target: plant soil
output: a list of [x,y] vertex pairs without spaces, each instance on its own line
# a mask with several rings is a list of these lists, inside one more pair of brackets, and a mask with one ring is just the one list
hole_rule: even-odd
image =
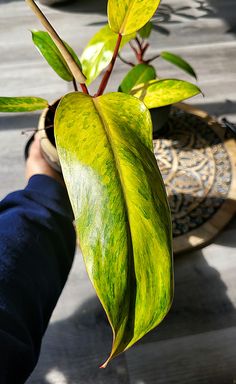
[[49,106],[49,109],[46,115],[45,124],[45,130],[47,137],[51,143],[52,145],[56,147],[55,139],[54,134],[54,120],[55,112],[60,100],[59,100],[54,103],[54,104]]

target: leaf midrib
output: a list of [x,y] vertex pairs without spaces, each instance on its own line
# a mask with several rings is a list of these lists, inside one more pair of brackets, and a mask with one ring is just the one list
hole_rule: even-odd
[[[120,162],[119,160],[115,149],[110,138],[111,136],[110,130],[99,104],[98,98],[92,98],[95,108],[97,111],[100,119],[104,127],[107,139],[113,154],[116,166],[116,169],[119,177],[120,185],[123,197],[125,208],[127,213],[128,221],[126,224],[128,227],[128,232],[130,237],[130,241],[132,245],[133,245],[132,234],[130,224],[130,219],[129,208],[127,202],[127,195],[124,187],[122,186],[125,186],[124,180],[121,169]],[[113,332],[113,333],[116,337],[116,334],[113,325],[108,316],[109,321],[111,325]],[[132,302],[133,301],[129,300],[130,306],[129,304],[129,309],[132,308]],[[119,344],[115,347],[117,351],[120,344],[120,341]],[[132,339],[131,337],[127,345],[129,345],[129,344]],[[133,246],[132,247],[132,253],[133,251]],[[113,343],[115,339],[116,338],[114,338]],[[135,275],[135,270],[134,273]],[[112,356],[112,351],[111,354]]]
[[121,35],[124,32],[127,21],[128,18],[134,5],[136,1],[137,0],[132,0],[128,9],[125,17],[119,32]]

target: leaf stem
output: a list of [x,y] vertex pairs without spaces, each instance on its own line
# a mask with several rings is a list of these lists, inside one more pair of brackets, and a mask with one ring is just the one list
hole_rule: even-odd
[[77,81],[81,83],[85,83],[86,79],[79,67],[61,39],[57,33],[48,20],[37,5],[35,4],[34,0],[25,0],[26,2],[33,11],[37,17],[46,29],[56,45],[60,51],[68,66],[73,76]]
[[142,45],[138,37],[136,37],[135,40],[137,43],[140,51],[142,51]]
[[147,43],[143,46],[142,51],[142,52],[143,57],[145,53],[148,48],[149,48],[150,44],[148,43]]
[[146,61],[147,64],[160,57],[160,54],[153,56],[152,58]]
[[100,85],[97,94],[94,96],[98,96],[102,95],[106,87],[111,74],[116,60],[118,55],[121,42],[122,38],[122,35],[119,33],[116,44],[113,54],[113,56],[109,65],[106,72],[105,73]]
[[118,54],[119,59],[124,63],[130,66],[134,67],[135,65],[135,64],[126,60],[122,57],[120,56],[122,55]]
[[81,88],[83,92],[84,93],[89,95],[89,94],[86,84],[82,83],[80,83]]
[[135,48],[131,42],[129,42],[129,44],[131,48],[134,52],[137,58],[138,52],[136,48]]
[[133,46],[133,45],[130,41],[130,46],[134,52],[137,60],[139,64],[142,63],[144,63],[143,56],[143,48],[141,43],[139,39],[136,37],[134,40],[136,43],[138,47],[137,48]]

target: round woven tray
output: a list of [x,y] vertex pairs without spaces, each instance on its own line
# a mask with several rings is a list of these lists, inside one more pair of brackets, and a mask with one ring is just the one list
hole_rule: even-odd
[[169,128],[157,138],[153,140],[155,155],[166,186],[172,214],[174,251],[176,253],[187,251],[193,248],[202,246],[210,242],[229,221],[236,211],[236,143],[234,138],[225,136],[225,129],[215,120],[204,112],[185,104],[178,104],[173,110],[169,122]]

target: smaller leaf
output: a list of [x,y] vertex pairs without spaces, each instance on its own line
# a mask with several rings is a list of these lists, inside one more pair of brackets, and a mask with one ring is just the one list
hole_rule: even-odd
[[41,98],[35,97],[0,97],[0,112],[23,112],[41,110],[48,107],[48,104],[47,100]]
[[[92,38],[84,50],[81,57],[81,62],[83,67],[83,71],[87,79],[87,84],[91,83],[107,66],[110,62],[112,58],[114,49],[116,45],[117,39],[117,34],[113,32],[107,24],[98,31]],[[136,36],[133,33],[132,35],[126,36],[122,38],[120,49],[127,43]]]
[[164,51],[160,53],[160,56],[165,60],[173,64],[181,69],[197,80],[197,75],[195,71],[191,65],[185,60],[180,56],[169,52]]
[[[44,57],[48,63],[53,69],[63,80],[68,81],[73,81],[73,76],[68,66],[61,53],[52,39],[48,33],[43,31],[32,31],[32,38],[34,43],[40,52]],[[66,47],[74,59],[81,69],[81,64],[76,54],[70,46],[65,42],[64,43]]]
[[111,28],[114,32],[118,33],[124,36],[130,34],[139,30],[149,21],[154,14],[160,3],[160,0],[124,0],[120,1],[114,0],[108,0],[108,18],[109,24]]
[[141,38],[146,39],[148,39],[150,35],[153,28],[153,26],[152,22],[149,21],[149,22],[144,25],[138,32],[138,34],[139,34]]
[[129,94],[132,88],[133,88],[137,85],[143,83],[145,83],[156,78],[156,74],[155,69],[151,65],[145,64],[138,64],[129,71],[121,83],[118,90],[121,92]]
[[194,96],[202,92],[196,85],[182,80],[172,79],[164,79],[162,80],[152,80],[146,83],[137,86],[131,90],[130,94],[138,98],[145,103],[148,109],[159,107],[176,103],[184,100]]

